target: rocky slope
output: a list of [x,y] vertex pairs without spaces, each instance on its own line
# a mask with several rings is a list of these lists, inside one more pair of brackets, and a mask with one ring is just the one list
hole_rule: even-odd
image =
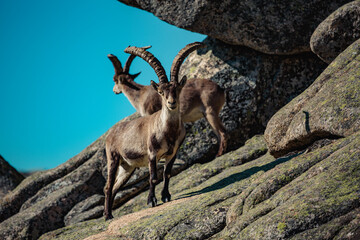
[[262,136],[253,137],[244,147],[218,158],[207,164],[196,164],[187,170],[172,178],[170,188],[175,200],[151,209],[146,207],[147,193],[143,193],[115,211],[115,219],[109,222],[100,219],[77,224],[45,234],[40,239],[208,239],[281,239],[291,237],[295,239],[325,239],[340,238],[347,235],[349,239],[355,239],[360,233],[359,222],[360,198],[360,132],[346,138],[334,141],[326,140],[317,143],[305,153],[304,152],[277,159],[266,153],[266,146]]
[[[191,54],[181,67],[180,75],[185,75],[190,78],[207,78],[218,83],[227,92],[227,101],[220,114],[224,124],[230,136],[229,150],[235,150],[253,135],[263,133],[267,123],[273,114],[292,99],[306,89],[324,69],[326,65],[312,53],[306,53],[289,56],[282,56],[262,54],[246,47],[229,45],[209,37],[203,41],[207,47]],[[212,159],[216,152],[217,144],[215,136],[204,119],[187,126],[187,133],[186,142],[179,154],[191,162],[204,162]],[[204,144],[204,142],[211,143],[213,144]]]
[[14,189],[24,178],[25,177],[21,174],[15,169],[0,155],[0,198],[4,197],[7,193]]
[[274,156],[280,156],[288,152],[305,146],[320,138],[337,138],[347,136],[353,133],[360,128],[360,111],[359,107],[360,103],[360,38],[350,46],[331,63],[328,67],[309,88],[276,113],[269,122],[266,129],[265,134],[270,151]]
[[[208,163],[196,164],[172,178],[170,189],[175,200],[151,209],[146,208],[147,192],[143,193],[128,202],[115,211],[115,219],[109,223],[99,219],[77,224],[45,234],[40,239],[203,239],[358,239],[360,234],[360,94],[358,90],[360,82],[360,39],[346,49],[317,79],[307,90],[284,107],[271,118],[266,130],[267,144],[262,136],[253,137],[242,147]],[[283,156],[276,159],[267,152],[268,144],[271,152]],[[318,134],[320,127],[332,134]],[[281,150],[274,151],[273,146],[282,146]],[[305,106],[309,114],[301,115]],[[332,131],[339,131],[334,139]],[[304,140],[293,141],[297,136]],[[318,99],[322,100],[325,104],[320,104]],[[301,117],[296,117],[299,112]]]
[[[12,238],[36,238],[49,231],[79,222],[102,216],[104,196],[102,191],[106,178],[105,134],[78,155],[69,160],[65,163],[51,170],[36,173],[27,178],[12,192],[0,200],[0,236],[6,236]],[[227,45],[219,44],[209,45],[206,50],[210,56],[207,62],[212,65],[214,61],[219,63],[220,72],[216,73],[215,68],[204,67],[201,72],[210,76],[212,80],[216,81],[228,91],[228,99],[221,116],[231,138],[229,142],[229,150],[238,148],[250,137],[263,131],[268,120],[275,111],[306,88],[316,77],[324,66],[316,57],[305,58],[299,57],[269,57],[265,54],[254,69],[248,69],[252,62],[257,61],[256,53],[251,50],[241,56],[228,54],[229,63],[238,66],[234,68],[227,63],[225,56],[218,55],[216,48],[226,49]],[[218,146],[216,137],[205,120],[201,120],[187,127],[187,136],[173,170],[173,175],[197,162],[207,162],[214,158]],[[125,190],[118,193],[115,202],[116,208],[146,189],[148,185],[147,177],[148,173],[147,169],[139,169],[130,180]],[[263,95],[270,95],[274,100],[257,109],[258,102],[266,102]],[[279,91],[271,93],[262,86],[276,85]],[[195,75],[202,67],[190,67]],[[283,81],[288,75],[294,80],[289,82]],[[210,55],[214,51],[218,56]],[[139,117],[136,115],[129,118]],[[292,69],[296,68],[298,72]]]
[[335,11],[329,16],[317,27],[312,35],[310,40],[310,44],[312,51],[318,55],[321,59],[328,63],[330,63],[342,52],[351,44],[355,41],[360,38],[360,1],[359,0],[346,4]]
[[[221,114],[222,119],[231,139],[229,143],[229,150],[234,150],[243,145],[246,140],[255,135],[263,132],[269,119],[278,109],[304,90],[312,83],[325,67],[324,63],[311,53],[307,53],[291,56],[273,56],[262,54],[248,48],[228,45],[209,37],[206,41],[208,47],[201,52],[195,53],[183,64],[182,73],[190,76],[208,77],[226,89],[228,97],[227,102]],[[100,217],[103,210],[103,189],[106,177],[106,161],[104,145],[105,134],[82,152],[65,163],[51,170],[34,174],[25,180],[12,192],[0,200],[0,236],[11,236],[15,238],[36,238],[46,232],[78,222]],[[214,159],[218,147],[217,138],[207,123],[204,119],[187,126],[187,135],[174,168],[174,174],[198,162],[207,162]],[[115,207],[119,206],[146,189],[148,185],[147,178],[148,174],[147,169],[137,170],[124,191],[119,192],[116,198]]]
[[[115,202],[115,220],[106,222],[101,218],[104,198],[102,190],[106,179],[105,134],[79,154],[56,168],[34,174],[27,178],[15,189],[0,200],[0,239],[70,239],[145,239],[286,239],[333,239],[358,239],[360,235],[359,223],[360,165],[359,155],[360,83],[359,60],[360,52],[359,41],[355,42],[333,61],[325,71],[326,64],[310,51],[309,39],[316,26],[345,1],[315,1],[310,3],[314,10],[300,0],[289,5],[275,0],[266,5],[259,0],[238,2],[226,1],[160,1],[125,1],[137,7],[151,11],[157,9],[154,15],[172,18],[175,10],[187,20],[191,19],[188,30],[193,26],[202,26],[207,30],[208,15],[218,17],[215,25],[223,29],[224,39],[214,33],[208,32],[209,37],[204,41],[208,47],[191,54],[182,66],[181,74],[190,77],[206,77],[216,82],[227,91],[227,101],[220,115],[230,135],[229,153],[219,158],[214,159],[217,147],[216,137],[204,119],[187,126],[187,135],[173,170],[170,189],[175,201],[150,209],[146,208],[147,169],[138,169],[124,189],[117,194]],[[247,37],[254,34],[248,29],[241,29],[242,25],[248,26],[245,20],[257,25],[261,36]],[[241,45],[228,45],[239,34],[243,34]],[[291,33],[305,24],[300,40]],[[238,14],[239,6],[254,10],[244,15]],[[315,16],[306,14],[315,10],[319,13]],[[278,23],[285,13],[286,17],[284,23]],[[278,29],[275,37],[268,32]],[[263,133],[266,128],[265,137],[254,135]],[[136,118],[136,114],[122,121]],[[234,22],[231,27],[226,21]]]
[[[282,152],[288,155],[276,159],[267,152],[267,144],[271,147],[277,144],[271,144],[272,137],[266,145],[263,136],[257,136],[246,142],[244,146],[206,164],[196,164],[172,178],[170,188],[175,200],[151,209],[146,208],[146,192],[134,198],[115,211],[115,219],[109,223],[101,219],[77,224],[45,234],[40,239],[203,239],[356,239],[360,237],[360,130],[359,124],[360,102],[359,83],[360,39],[344,51],[305,92],[284,107],[270,120],[266,132],[275,135],[294,131],[309,141],[304,146],[302,141],[294,141],[290,138],[281,137],[275,138],[291,144],[297,143],[297,148],[284,148]],[[312,119],[321,119],[327,123],[324,128],[341,130],[338,123],[351,122],[340,126],[349,126],[339,138],[335,139],[330,135],[318,135],[315,139],[313,129],[306,131],[306,123],[310,122],[313,127]],[[319,103],[306,105],[318,97],[330,105],[323,108],[329,111],[342,107],[345,111],[334,111],[330,117],[319,110]],[[309,118],[301,117],[297,122],[293,116],[302,111],[302,107],[294,107],[299,102],[311,113]],[[328,100],[319,94],[331,91],[341,83],[351,87],[337,87],[341,93],[326,95]],[[307,94],[318,85],[317,94]],[[288,127],[285,132],[282,127],[277,127],[280,123]],[[306,96],[308,101],[298,101]],[[350,76],[342,74],[345,69]],[[289,152],[300,149],[304,151]]]

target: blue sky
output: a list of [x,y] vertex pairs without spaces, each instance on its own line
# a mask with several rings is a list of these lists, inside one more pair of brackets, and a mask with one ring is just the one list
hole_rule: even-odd
[[[122,51],[129,45],[141,46],[152,45],[151,52],[162,62],[165,69],[169,72],[172,60],[179,50],[190,42],[202,41],[206,36],[177,28],[164,22],[147,12],[127,6],[115,0],[103,1],[88,0],[66,1],[55,0],[51,1],[39,0],[29,1],[0,1],[0,112],[0,154],[13,166],[20,171],[49,169],[57,166],[77,154],[94,141],[118,121],[135,111],[123,95],[116,95],[112,92],[114,71],[111,63],[106,56],[110,53],[115,54],[124,63],[128,56]],[[157,80],[155,73],[142,59],[135,59],[130,70],[131,73],[142,72],[137,79],[138,83],[149,84],[150,79]]]

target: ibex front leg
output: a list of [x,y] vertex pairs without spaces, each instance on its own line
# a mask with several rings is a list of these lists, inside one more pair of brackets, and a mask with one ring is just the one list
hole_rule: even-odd
[[157,200],[155,194],[155,186],[158,179],[157,176],[156,155],[149,157],[149,167],[150,175],[149,180],[150,188],[148,198],[148,205],[154,207],[157,205]]
[[176,155],[174,155],[170,161],[166,162],[165,166],[164,167],[164,171],[163,175],[164,183],[163,189],[161,193],[161,198],[162,202],[169,202],[171,199],[171,195],[169,192],[169,179],[170,181],[172,167],[176,158]]

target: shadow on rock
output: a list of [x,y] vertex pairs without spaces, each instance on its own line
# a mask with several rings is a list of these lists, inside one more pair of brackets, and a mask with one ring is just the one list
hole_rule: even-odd
[[185,194],[180,196],[179,199],[193,196],[218,190],[228,186],[229,185],[247,178],[259,172],[264,171],[264,172],[268,171],[272,169],[276,166],[280,164],[284,163],[292,159],[293,158],[298,156],[304,152],[300,152],[300,153],[293,154],[289,156],[279,158],[272,162],[264,165],[260,167],[253,167],[242,172],[236,173],[229,176],[225,178],[210,186],[204,188],[200,190]]

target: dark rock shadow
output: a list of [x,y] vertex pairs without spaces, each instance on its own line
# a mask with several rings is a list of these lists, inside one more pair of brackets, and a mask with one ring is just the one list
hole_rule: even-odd
[[236,173],[229,176],[225,178],[210,186],[204,188],[198,191],[191,192],[183,195],[179,195],[178,199],[185,198],[197,195],[214,191],[221,189],[230,185],[234,183],[245,179],[261,171],[265,171],[264,172],[268,171],[272,169],[276,166],[280,164],[284,163],[292,159],[293,158],[298,156],[304,152],[303,150],[302,152],[279,158],[272,162],[264,165],[260,167],[253,167],[242,172]]
[[[226,102],[220,114],[221,118],[229,136],[227,152],[237,149],[244,144],[246,140],[257,134],[263,133],[270,118],[281,108],[306,89],[323,71],[327,65],[322,62],[315,54],[309,52],[290,55],[268,55],[243,46],[230,45],[214,38],[208,37],[202,42],[207,46],[197,50],[197,60],[192,63],[185,61],[182,67],[182,74],[195,74],[196,78],[205,75],[209,75],[209,79],[215,82],[226,91]],[[217,150],[217,144],[203,144],[206,138],[208,143],[217,137],[213,133],[201,132],[205,129],[210,129],[206,121],[200,120],[187,127],[187,138],[188,144],[181,153],[190,164],[199,162],[204,163],[213,160]],[[205,67],[198,62],[206,61],[211,67]],[[213,68],[218,68],[218,71],[213,71]],[[192,73],[189,69],[195,69]]]
[[307,133],[310,133],[311,129],[310,131],[309,116],[309,112],[305,111],[302,112],[305,114],[305,128]]

